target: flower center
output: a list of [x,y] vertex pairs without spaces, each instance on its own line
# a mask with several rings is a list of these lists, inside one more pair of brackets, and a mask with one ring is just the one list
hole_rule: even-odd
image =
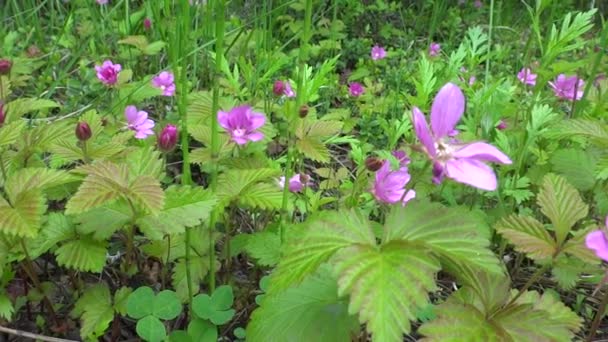
[[246,133],[246,129],[238,128],[240,129],[234,129],[233,131],[233,135],[236,137],[243,137]]
[[436,159],[439,161],[444,162],[452,158],[453,148],[452,146],[443,140],[440,140],[435,143],[435,147],[437,154],[437,155]]

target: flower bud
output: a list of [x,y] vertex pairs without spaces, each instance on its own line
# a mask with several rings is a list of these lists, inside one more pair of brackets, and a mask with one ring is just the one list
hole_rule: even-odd
[[309,109],[308,105],[302,105],[299,110],[299,115],[301,118],[305,118],[308,115]]
[[504,120],[500,120],[500,121],[496,126],[497,129],[500,130],[504,130],[508,127],[505,121]]
[[4,110],[4,104],[1,100],[0,103],[0,125],[1,127],[4,123],[6,118],[6,114]]
[[152,24],[150,19],[149,18],[145,18],[143,22],[144,29],[146,30],[150,30],[151,26],[151,24]]
[[162,130],[158,139],[158,147],[161,151],[166,152],[173,150],[176,145],[177,141],[178,134],[177,127],[173,125],[169,124]]
[[7,75],[10,73],[12,65],[12,63],[10,60],[6,59],[0,59],[0,75]]
[[283,81],[278,80],[276,81],[275,82],[273,88],[273,93],[277,96],[282,96],[284,93],[285,89],[285,85]]
[[376,157],[372,156],[371,156],[366,159],[365,163],[366,167],[369,171],[375,172],[379,170],[382,166],[384,162],[384,161]]
[[88,123],[84,122],[78,122],[75,129],[75,134],[77,138],[81,141],[86,141],[90,139],[92,135],[92,132]]

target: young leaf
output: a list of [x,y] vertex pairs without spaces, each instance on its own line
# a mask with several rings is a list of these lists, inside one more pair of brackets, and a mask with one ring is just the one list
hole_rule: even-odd
[[126,196],[145,210],[146,213],[150,213],[153,215],[157,215],[164,206],[164,194],[158,180],[150,176],[139,176],[130,184],[126,192]]
[[405,242],[394,241],[384,245],[379,249],[371,246],[357,245],[344,249],[337,254],[336,259],[335,272],[338,276],[338,296],[350,294],[349,314],[358,313],[360,322],[367,324],[367,331],[371,333],[375,341],[403,341],[403,334],[410,331],[410,320],[416,320],[416,313],[428,303],[428,292],[436,290],[435,275],[440,269],[439,262],[424,249],[419,246]]
[[98,338],[103,335],[114,317],[115,311],[120,312],[114,308],[121,306],[125,298],[124,294],[130,292],[129,288],[122,288],[117,291],[113,305],[108,286],[102,283],[93,286],[85,290],[84,294],[78,300],[71,314],[74,317],[81,316],[82,324],[80,332],[81,336],[86,339],[91,338]]
[[542,223],[531,217],[514,215],[514,214],[500,220],[496,225],[496,230],[508,240],[515,245],[516,250],[525,254],[532,259],[537,260],[544,260],[552,258],[557,250],[556,242],[543,225]]
[[46,210],[46,202],[44,198],[38,190],[35,190],[19,194],[15,199],[12,206],[3,198],[0,195],[0,232],[13,236],[26,237],[35,237],[39,229],[42,222],[42,216]]
[[100,273],[103,269],[106,263],[106,258],[107,242],[103,241],[98,241],[89,236],[80,236],[78,239],[70,241],[62,245],[55,251],[56,259],[59,265],[81,271]]
[[566,181],[563,177],[553,174],[549,174],[544,177],[541,189],[538,194],[537,198],[537,202],[540,207],[543,214],[550,219],[554,226],[556,234],[557,243],[561,245],[576,222],[585,217],[588,212],[588,207],[582,200],[577,190]]
[[489,240],[483,236],[479,228],[486,224],[470,212],[457,208],[448,208],[439,204],[420,201],[412,201],[405,207],[393,206],[385,222],[383,243],[400,240],[419,244],[435,253],[440,257],[459,263],[470,264],[490,272],[500,272],[498,261],[493,253],[488,248]]
[[120,197],[128,186],[128,180],[127,167],[124,165],[119,165],[106,161],[102,161],[89,165],[83,166],[81,169],[88,174],[83,183],[79,188],[78,192],[70,199],[66,205],[66,214],[79,214],[91,209],[114,201]]
[[359,331],[359,324],[355,316],[348,313],[348,302],[338,296],[337,283],[329,267],[321,266],[319,271],[307,278],[299,285],[288,289],[274,296],[270,296],[263,300],[260,307],[254,311],[248,324],[246,336],[253,341],[264,341],[271,335],[275,341],[310,341],[325,342],[350,341],[351,336]]

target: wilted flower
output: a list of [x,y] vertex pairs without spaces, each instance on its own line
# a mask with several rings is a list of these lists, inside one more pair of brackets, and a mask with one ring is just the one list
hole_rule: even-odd
[[163,71],[152,79],[152,85],[157,88],[161,90],[164,96],[174,96],[176,88],[174,82],[174,77],[173,73],[167,71]]
[[349,92],[351,96],[357,97],[363,94],[364,92],[364,88],[361,84],[357,82],[352,82],[354,83],[350,83],[349,88]]
[[[301,192],[304,188],[313,185],[310,181],[310,177],[305,174],[296,174],[290,178],[288,187],[289,191],[294,192]],[[281,188],[285,188],[285,176],[281,176],[278,183]]]
[[371,58],[374,60],[378,60],[382,59],[386,57],[386,51],[384,48],[377,45],[376,45],[372,47],[371,52]]
[[273,93],[278,96],[282,96],[284,95],[289,98],[295,97],[296,95],[291,86],[289,81],[285,81],[277,80],[274,84],[273,89]]
[[376,172],[374,184],[371,192],[378,201],[391,204],[401,202],[403,206],[404,204],[415,197],[415,190],[406,190],[405,187],[411,178],[407,166],[401,166],[396,170],[392,170],[390,163],[387,159],[382,165],[382,167]]
[[176,126],[168,124],[161,132],[157,142],[159,149],[164,152],[168,152],[174,149],[176,145],[178,136],[178,131]]
[[423,113],[417,107],[413,107],[413,122],[417,137],[423,144],[427,154],[433,163],[433,180],[437,183],[441,182],[444,176],[451,178],[459,182],[484,190],[495,190],[497,185],[496,177],[492,169],[483,162],[487,161],[505,164],[511,164],[511,160],[507,156],[492,145],[482,142],[475,142],[464,144],[454,140],[448,136],[453,130],[463,114],[465,106],[465,98],[458,86],[448,82],[437,94],[431,108],[431,133]]
[[432,42],[429,47],[429,55],[432,56],[437,56],[440,52],[441,48],[440,44],[436,43],[437,42]]
[[145,30],[149,30],[151,28],[151,24],[152,24],[150,19],[149,18],[145,18],[143,22],[143,25]]
[[94,66],[97,72],[97,76],[99,80],[103,83],[107,85],[114,85],[118,79],[118,75],[122,69],[121,64],[115,64],[109,60],[105,60],[100,67],[99,65]]
[[523,68],[518,72],[517,77],[523,84],[531,85],[533,86],[536,84],[537,74],[532,73],[531,69],[529,68]]
[[148,113],[144,111],[140,111],[134,106],[131,105],[126,107],[125,112],[125,116],[128,123],[127,127],[131,130],[135,131],[135,138],[140,139],[145,139],[147,136],[155,134],[151,129],[155,126],[154,121],[148,118]]
[[218,114],[218,122],[231,136],[232,140],[237,144],[241,145],[245,144],[249,141],[253,141],[253,142],[262,140],[264,136],[263,133],[256,131],[265,124],[266,119],[264,114],[255,112],[254,113],[251,107],[247,105],[244,105],[233,108],[229,112],[219,111]]
[[79,141],[86,141],[90,139],[92,135],[92,132],[90,127],[87,122],[82,121],[77,123],[75,130],[75,134]]
[[554,82],[549,82],[556,96],[563,99],[572,101],[581,99],[583,95],[585,82],[581,79],[576,76],[567,77],[565,74],[561,74],[557,76]]
[[[608,262],[608,240],[603,230],[600,229],[589,232],[587,235],[585,241],[586,247],[594,251],[597,257],[607,262]],[[608,217],[607,215],[605,224],[608,228]]]
[[10,72],[12,67],[12,63],[10,60],[6,59],[0,59],[0,75],[8,75]]

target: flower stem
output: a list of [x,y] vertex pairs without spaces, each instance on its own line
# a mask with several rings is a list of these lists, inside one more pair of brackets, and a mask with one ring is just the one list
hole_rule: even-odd
[[604,315],[606,307],[608,303],[608,291],[606,291],[601,301],[597,310],[594,318],[592,322],[591,327],[589,331],[589,334],[585,340],[585,341],[589,342],[592,341],[595,336],[597,330],[598,330],[601,320],[601,319]]
[[488,44],[487,55],[485,63],[486,68],[485,69],[485,75],[484,86],[487,87],[488,85],[488,80],[490,72],[490,66],[492,46],[492,40],[494,12],[494,0],[491,0],[490,3],[489,27],[488,30]]
[[531,286],[550,268],[551,264],[547,263],[537,270],[529,279],[525,284],[519,291],[516,296],[513,297],[508,303],[505,307],[507,307],[511,305],[522,295],[527,291],[530,286]]
[[[215,193],[217,189],[217,182],[219,171],[219,127],[217,115],[219,108],[220,84],[221,67],[224,57],[224,41],[225,0],[218,0],[213,3],[215,12],[215,73],[213,79],[213,93],[211,123],[211,153],[213,164],[210,188]],[[209,277],[208,284],[210,293],[214,291],[216,283],[215,278],[215,248],[213,236],[219,215],[218,210],[213,210],[210,217],[209,232]]]

